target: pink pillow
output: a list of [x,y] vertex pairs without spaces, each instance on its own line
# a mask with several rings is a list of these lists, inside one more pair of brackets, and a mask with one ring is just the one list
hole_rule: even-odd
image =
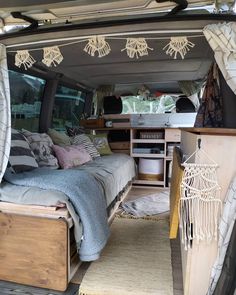
[[87,162],[92,160],[91,156],[87,152],[82,145],[76,145],[64,146],[64,147],[56,145],[53,145],[53,149],[55,153],[61,168],[66,169],[81,165]]

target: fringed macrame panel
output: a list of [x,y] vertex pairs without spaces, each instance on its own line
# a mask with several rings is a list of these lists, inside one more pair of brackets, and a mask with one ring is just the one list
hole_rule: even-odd
[[18,50],[15,56],[15,65],[20,68],[22,64],[24,66],[25,70],[26,70],[32,66],[36,61],[30,54],[28,50]]
[[183,162],[184,172],[181,185],[181,197],[179,203],[179,213],[182,242],[184,245],[186,250],[190,247],[193,240],[199,243],[199,241],[205,241],[209,243],[213,240],[217,240],[218,222],[221,211],[220,187],[217,181],[217,169],[218,165],[216,163],[212,164],[207,164],[187,163],[187,161]]
[[185,37],[179,36],[181,37],[171,37],[170,42],[162,49],[165,50],[166,50],[166,54],[172,56],[174,56],[174,59],[177,59],[177,55],[180,54],[181,58],[184,59],[188,51],[195,46],[195,44],[191,42]]

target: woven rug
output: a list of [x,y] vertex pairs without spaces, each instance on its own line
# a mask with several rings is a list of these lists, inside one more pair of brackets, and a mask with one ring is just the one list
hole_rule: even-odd
[[111,228],[111,237],[99,260],[91,264],[82,281],[79,293],[81,295],[160,295],[173,295],[173,286],[171,260],[170,242],[168,238],[169,225],[167,220],[159,220],[159,221],[140,219],[135,219],[115,218]]
[[134,219],[141,218],[151,220],[156,220],[165,219],[169,218],[169,190],[164,190],[156,193],[137,198],[137,199],[125,202],[121,204],[116,213],[116,217],[123,218],[130,218]]

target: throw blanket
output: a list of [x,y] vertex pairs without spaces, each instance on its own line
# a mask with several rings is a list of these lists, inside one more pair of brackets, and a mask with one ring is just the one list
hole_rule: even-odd
[[81,261],[92,261],[98,259],[101,251],[107,242],[109,235],[109,227],[107,222],[106,201],[102,192],[102,188],[93,177],[84,171],[76,170],[54,170],[46,168],[42,168],[31,171],[18,174],[14,174],[9,171],[6,172],[4,177],[6,181],[16,185],[29,186],[37,187],[43,189],[52,189],[60,191],[67,195],[81,219],[83,226],[83,236],[79,251]]

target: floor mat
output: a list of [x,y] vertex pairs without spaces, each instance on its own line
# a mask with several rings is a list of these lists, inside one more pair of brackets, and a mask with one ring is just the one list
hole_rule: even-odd
[[111,228],[111,237],[99,260],[91,264],[82,281],[79,294],[82,295],[158,295],[173,295],[173,286],[170,243],[168,236],[169,226],[167,220],[154,221],[154,220],[137,219],[115,218]]

